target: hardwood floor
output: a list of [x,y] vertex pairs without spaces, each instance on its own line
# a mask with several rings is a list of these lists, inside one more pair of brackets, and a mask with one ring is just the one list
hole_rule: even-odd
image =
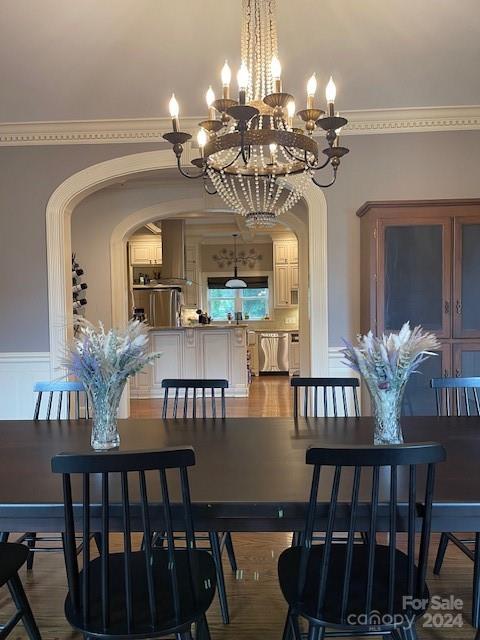
[[[222,625],[217,599],[208,614],[213,640],[272,640],[281,638],[286,607],[278,586],[277,571],[277,559],[282,550],[290,544],[290,534],[233,534],[239,569],[234,575],[226,561],[225,570],[231,617],[231,625]],[[72,631],[64,619],[63,610],[66,580],[62,554],[37,554],[33,572],[27,573],[23,568],[21,576],[44,640],[79,640],[80,636]],[[475,633],[470,625],[472,563],[455,548],[449,546],[441,577],[433,576],[430,569],[428,580],[431,594],[447,598],[452,594],[464,602],[462,628],[423,628],[421,621],[418,626],[419,636],[422,640],[472,639]],[[254,379],[249,399],[227,399],[227,409],[229,415],[278,416],[291,414],[291,399],[288,378],[273,377]],[[155,417],[161,414],[161,400],[137,400],[132,403],[132,414],[138,417]],[[7,591],[3,588],[0,592],[0,620],[5,620],[10,609]],[[21,624],[11,636],[12,640],[23,640],[27,637]],[[435,552],[438,540],[436,535],[432,541],[432,557]]]

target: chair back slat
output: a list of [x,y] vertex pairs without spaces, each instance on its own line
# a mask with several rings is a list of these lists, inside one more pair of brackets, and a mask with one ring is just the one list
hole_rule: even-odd
[[396,550],[397,516],[397,467],[392,464],[390,478],[390,497],[389,520],[389,570],[388,593],[388,613],[393,615],[394,610],[395,577],[396,567],[395,568]]
[[144,545],[145,549],[145,556],[148,596],[150,612],[150,620],[153,628],[157,622],[157,610],[155,596],[155,581],[153,573],[148,569],[153,565],[152,542],[152,534],[148,504],[148,499],[146,479],[144,471],[139,471],[139,480],[141,501],[142,513],[142,520],[145,533]]
[[[55,415],[57,420],[62,419],[62,408],[64,408],[64,414],[67,419],[73,417],[76,419],[88,419],[90,415],[88,400],[88,396],[85,391],[83,384],[79,382],[67,381],[57,381],[47,382],[36,382],[33,390],[37,395],[35,403],[33,418],[35,420],[43,419],[50,420]],[[45,394],[48,395],[47,405],[42,413],[42,402]],[[82,409],[82,399],[83,401],[83,412]],[[73,408],[72,405],[72,397],[73,399]]]
[[88,620],[90,616],[90,600],[89,596],[90,590],[90,546],[89,542],[90,538],[90,476],[87,474],[83,474],[83,536],[84,544],[82,545],[83,567],[82,594],[83,604],[83,621],[84,625],[88,625]]
[[101,587],[102,599],[102,623],[104,632],[106,633],[110,623],[109,599],[110,587],[109,554],[109,480],[108,473],[102,473],[102,519],[101,532],[102,542],[101,565],[101,579],[102,583]]
[[132,581],[132,559],[131,538],[130,515],[130,510],[128,484],[128,476],[126,471],[121,471],[121,487],[122,507],[123,523],[124,555],[124,575],[125,597],[127,620],[127,627],[128,633],[131,633],[133,624],[133,604]]
[[[337,411],[336,392],[336,387],[331,387],[332,399],[334,415],[334,417],[337,417],[338,415]],[[344,390],[344,387],[341,388]]]
[[[225,390],[229,385],[228,381],[224,379],[163,379],[162,384],[164,391],[162,411],[162,418],[166,419],[169,415],[169,403],[172,393],[174,393],[171,415],[175,420],[178,416],[179,406],[181,406],[183,420],[189,417],[196,419],[200,413],[202,419],[209,417],[208,410],[212,418],[216,418],[218,413],[218,403],[220,403],[220,411],[222,419],[226,417],[226,407]],[[201,397],[198,391],[201,390]],[[209,397],[210,402],[207,401]]]
[[415,558],[414,554],[415,546],[416,520],[416,467],[413,465],[409,465],[409,487],[408,510],[407,550],[408,560],[408,566],[407,585],[408,593],[412,593],[414,584],[413,580],[415,564]]
[[480,405],[478,399],[478,390],[480,387],[480,377],[446,377],[431,379],[430,385],[435,391],[437,415],[456,416],[480,416]]
[[[357,378],[319,378],[293,377],[290,384],[293,388],[293,409],[294,417],[298,418],[300,414],[300,401],[301,393],[303,393],[303,416],[309,416],[309,404],[312,408],[312,413],[313,417],[319,417],[319,408],[318,396],[319,390],[322,394],[322,410],[324,416],[334,415],[332,417],[339,417],[339,408],[343,408],[343,416],[348,417],[351,413],[347,396],[347,390],[351,390],[351,395],[353,402],[353,413],[356,418],[360,416],[359,406],[357,392],[359,386],[359,382]],[[337,398],[337,390],[341,390],[342,400],[339,407],[339,402]],[[309,403],[309,395],[312,401]],[[329,398],[329,388],[331,397]]]
[[417,576],[417,582],[416,589],[418,594],[425,583],[428,559],[428,552],[431,529],[431,513],[436,469],[434,464],[429,464],[428,466],[426,487],[425,510],[426,511],[423,515],[424,525],[421,532],[419,556]]
[[[63,475],[65,515],[65,553],[70,596],[83,626],[84,635],[110,635],[148,637],[155,629],[158,622],[159,585],[155,584],[155,554],[167,553],[169,590],[164,596],[172,598],[175,618],[180,620],[181,608],[180,587],[177,576],[177,558],[174,530],[186,530],[188,566],[191,587],[200,588],[193,578],[196,574],[195,537],[188,480],[188,468],[196,463],[193,448],[186,447],[174,450],[95,453],[89,454],[59,454],[52,459],[52,470]],[[82,531],[86,541],[91,533],[93,517],[101,519],[102,548],[100,561],[101,571],[101,586],[93,585],[93,563],[99,560],[91,559],[88,543],[82,546],[82,575],[79,571],[76,554],[74,513],[79,502],[81,506]],[[115,612],[110,597],[112,589],[110,581],[120,579],[119,575],[111,575],[113,565],[108,543],[112,519],[121,526],[123,543],[120,551],[114,554],[123,569],[123,584],[121,592],[122,602],[115,601]],[[167,543],[166,551],[153,550],[151,517],[157,518],[166,531]],[[174,515],[171,502],[169,484],[173,479],[167,478],[167,468],[179,478],[181,510]],[[138,529],[143,533],[144,543],[140,551],[132,551],[132,531]],[[92,481],[91,476],[101,474],[101,511],[95,505],[100,501],[93,494],[92,487],[98,487],[98,480]],[[73,498],[71,477],[81,475],[83,491]],[[149,502],[150,485],[147,481],[146,471],[157,472],[147,478],[159,487],[154,502]],[[144,593],[145,616],[135,610],[138,593]],[[141,564],[145,571],[133,573],[140,554],[144,554]],[[114,495],[113,486],[120,486],[120,502]],[[138,487],[136,503],[132,501],[134,483]],[[91,594],[100,592],[100,602],[94,602]]]
[[65,547],[66,569],[67,577],[72,604],[77,613],[80,608],[79,575],[78,577],[78,564],[75,539],[75,530],[71,484],[70,475],[63,474],[63,488],[65,507]]
[[340,483],[341,472],[342,468],[336,465],[332,486],[325,539],[325,545],[322,560],[320,585],[318,593],[317,606],[318,612],[322,609],[327,587],[327,582],[329,571],[333,536],[335,525],[335,518],[338,501],[338,494]]
[[[399,591],[413,599],[424,597],[424,589],[431,529],[431,511],[434,483],[434,471],[436,463],[445,460],[445,450],[439,443],[421,443],[412,445],[311,447],[306,454],[306,462],[314,467],[304,533],[301,544],[298,578],[298,602],[310,601],[306,591],[310,556],[319,548],[312,545],[313,533],[318,527],[317,518],[326,516],[325,540],[320,549],[318,569],[318,589],[313,617],[328,622],[323,615],[333,584],[338,584],[339,575],[334,575],[332,559],[340,557],[334,551],[334,531],[344,531],[348,527],[342,571],[339,608],[341,624],[348,622],[351,598],[353,607],[358,604],[358,593],[364,593],[364,610],[368,624],[373,624],[380,591],[383,610],[378,613],[393,615]],[[408,536],[406,567],[402,572],[397,571],[397,530],[399,521],[398,512],[405,512]],[[352,576],[358,552],[365,554],[365,571],[362,564],[361,578],[364,582],[352,588],[352,579],[358,580],[358,571]],[[367,546],[354,544],[354,534],[365,530],[365,517],[369,520]],[[398,476],[400,472],[408,485],[408,506],[398,491]],[[387,571],[387,582],[379,587],[376,563],[382,562],[382,575]],[[416,561],[415,528],[420,523],[421,536],[420,549]],[[388,531],[388,545],[376,543],[379,531]],[[319,487],[322,487],[322,497],[319,502]],[[350,500],[345,509],[345,496]],[[426,471],[417,474],[418,467]],[[417,482],[417,476],[422,479],[422,483]],[[342,508],[338,507],[341,498]]]
[[377,517],[379,493],[379,474],[380,468],[378,465],[373,467],[373,476],[371,496],[370,517],[370,521],[368,541],[368,559],[367,582],[365,609],[366,616],[369,616],[372,609],[373,590],[374,578],[375,560],[377,525]]
[[355,467],[353,484],[352,489],[351,506],[349,528],[347,536],[347,547],[345,571],[342,595],[342,600],[341,617],[342,623],[346,623],[347,610],[351,579],[351,575],[355,534],[355,525],[357,514],[358,501],[361,475],[361,467]]
[[57,420],[60,420],[61,416],[62,403],[63,399],[63,392],[60,392],[59,395],[58,403],[57,408]]

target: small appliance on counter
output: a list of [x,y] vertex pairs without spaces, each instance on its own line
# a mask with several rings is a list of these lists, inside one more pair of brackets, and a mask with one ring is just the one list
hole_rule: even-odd
[[205,312],[198,308],[196,312],[198,316],[198,322],[201,324],[210,324],[211,322],[211,317]]
[[144,308],[140,307],[134,307],[133,319],[138,321],[143,323],[146,319],[145,311]]
[[182,305],[180,314],[181,320],[181,326],[185,327],[190,326],[197,325],[198,321],[197,311],[195,306]]

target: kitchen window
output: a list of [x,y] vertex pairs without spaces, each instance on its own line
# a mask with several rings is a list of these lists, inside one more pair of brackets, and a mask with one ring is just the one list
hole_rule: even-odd
[[237,289],[232,289],[225,287],[225,282],[230,278],[208,278],[208,312],[213,321],[226,321],[229,312],[234,319],[236,312],[241,312],[243,319],[250,320],[262,320],[269,316],[269,290],[267,277],[241,277],[247,284],[247,288]]

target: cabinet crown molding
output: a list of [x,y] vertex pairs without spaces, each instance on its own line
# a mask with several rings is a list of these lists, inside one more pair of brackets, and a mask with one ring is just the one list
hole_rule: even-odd
[[455,199],[421,200],[400,200],[378,201],[367,201],[357,210],[356,215],[359,217],[364,217],[371,209],[396,209],[404,207],[406,208],[413,207],[446,207],[465,206],[480,207],[480,198],[460,199]]

